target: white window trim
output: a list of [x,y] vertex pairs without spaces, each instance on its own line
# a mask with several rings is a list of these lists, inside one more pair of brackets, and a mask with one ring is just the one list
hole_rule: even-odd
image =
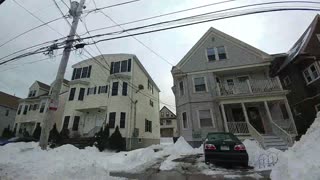
[[[314,62],[314,63],[311,64],[306,68],[302,71],[303,76],[305,80],[305,81],[307,84],[308,85],[314,82],[320,78],[320,72],[318,64]],[[305,71],[307,70],[310,76],[313,77],[313,76],[312,72],[311,75],[309,72],[310,68],[313,64],[314,65],[317,72],[319,76],[311,81],[309,83],[304,73],[304,71]]]
[[[208,47],[205,49],[205,53],[207,61],[208,62],[210,63],[218,61],[222,61],[227,60],[229,59],[228,54],[228,52],[226,46],[221,45],[221,46],[212,47]],[[224,47],[226,55],[226,59],[220,59],[218,53],[217,47]],[[215,59],[217,60],[211,61],[209,61],[207,49],[214,49],[215,55]]]
[[[197,110],[198,124],[199,128],[208,128],[208,129],[212,128],[216,128],[215,121],[213,115],[212,109],[210,108],[208,109],[199,109]],[[210,113],[212,121],[212,127],[201,127],[200,122],[200,115],[199,111],[201,111],[202,110],[210,110]]]
[[[185,88],[185,84],[183,80],[181,80],[181,81],[180,80],[178,84],[179,94],[181,96],[184,96],[186,93]],[[182,81],[183,87],[183,95],[181,93],[180,88],[180,84]]]
[[[195,77],[191,78],[193,79],[193,93],[203,93],[208,92],[208,88],[206,76],[197,76],[199,77]],[[195,78],[200,78],[203,77],[205,82],[205,86],[206,90],[205,91],[201,91],[197,92],[195,88]]]
[[[190,129],[190,125],[188,115],[189,114],[185,111],[184,110],[181,114],[181,126],[183,130],[186,130]],[[186,113],[187,123],[187,128],[184,128],[183,123],[183,113]]]
[[[285,86],[289,86],[292,82],[289,76],[285,76],[283,79],[283,82]],[[286,79],[289,81],[288,83],[286,80]]]
[[314,106],[316,111],[316,113],[320,111],[320,107],[319,108],[318,110],[317,106],[320,106],[320,104],[320,103],[318,104],[317,104]]

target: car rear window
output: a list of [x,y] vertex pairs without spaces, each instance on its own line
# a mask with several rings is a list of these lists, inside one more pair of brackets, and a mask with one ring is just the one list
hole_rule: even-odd
[[210,141],[238,141],[238,140],[234,135],[230,134],[208,134],[207,138],[209,142]]

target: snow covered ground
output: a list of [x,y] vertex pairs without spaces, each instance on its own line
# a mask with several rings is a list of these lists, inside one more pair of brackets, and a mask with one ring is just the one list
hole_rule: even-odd
[[320,149],[320,145],[319,141],[320,137],[320,115],[319,111],[317,117],[314,122],[308,130],[306,134],[301,137],[300,141],[296,142],[293,146],[279,156],[279,161],[276,165],[272,170],[271,174],[271,178],[275,180],[284,180],[282,179],[291,180],[301,179],[306,180],[320,180],[320,154],[319,156]]

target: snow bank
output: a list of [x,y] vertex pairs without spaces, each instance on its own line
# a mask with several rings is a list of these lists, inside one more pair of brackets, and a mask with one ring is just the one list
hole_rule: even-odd
[[277,149],[273,148],[272,148],[265,150],[262,148],[258,142],[254,140],[249,140],[247,139],[243,141],[244,146],[245,145],[249,158],[249,160],[248,165],[254,167],[256,170],[261,169],[271,169],[277,161],[278,159],[279,154],[280,154],[283,152]]
[[301,137],[300,141],[297,142],[280,156],[279,161],[276,165],[272,170],[271,174],[271,178],[275,180],[280,180],[284,179],[289,180],[297,179],[312,180],[320,178],[320,158],[319,154],[320,150],[320,145],[319,141],[320,135],[320,113],[318,113],[317,117],[314,122],[308,130],[305,135]]
[[163,137],[161,138],[160,139],[160,144],[163,145],[170,145],[174,144],[173,139],[174,138],[170,137],[165,138],[167,137]]

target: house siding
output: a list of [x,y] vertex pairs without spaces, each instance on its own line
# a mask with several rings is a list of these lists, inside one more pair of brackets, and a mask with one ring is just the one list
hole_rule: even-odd
[[[18,110],[4,106],[0,106],[0,136],[2,135],[4,128],[7,128],[9,124],[11,130],[12,130],[14,126],[14,122],[16,114],[16,111]],[[6,116],[7,109],[9,112],[8,116]]]

